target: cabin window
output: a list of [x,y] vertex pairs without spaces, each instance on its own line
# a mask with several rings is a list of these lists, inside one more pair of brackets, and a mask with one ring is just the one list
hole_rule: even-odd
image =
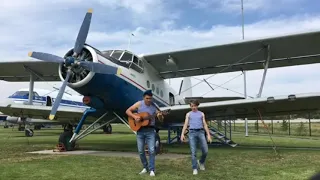
[[156,85],[152,84],[152,91],[155,91],[155,86]]
[[164,91],[160,90],[160,96],[163,97],[163,92]]
[[156,89],[156,93],[159,94],[159,88],[157,87]]

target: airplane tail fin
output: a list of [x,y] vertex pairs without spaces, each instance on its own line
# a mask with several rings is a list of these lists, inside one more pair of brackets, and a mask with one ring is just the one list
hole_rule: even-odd
[[184,77],[182,81],[181,82],[179,92],[180,96],[185,97],[192,97],[192,90],[191,85],[192,87],[191,78],[189,77]]

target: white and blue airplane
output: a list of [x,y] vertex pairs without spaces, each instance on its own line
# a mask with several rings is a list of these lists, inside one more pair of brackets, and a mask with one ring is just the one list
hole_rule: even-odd
[[[48,118],[53,121],[78,121],[77,128],[61,134],[59,138],[60,143],[72,150],[76,142],[93,131],[87,132],[91,126],[103,120],[103,126],[112,122],[122,122],[128,125],[127,120],[126,109],[136,102],[142,99],[142,95],[145,90],[150,89],[154,92],[154,100],[161,110],[171,109],[163,123],[157,121],[157,132],[176,123],[182,123],[186,114],[189,110],[188,99],[201,99],[200,110],[206,114],[207,118],[214,119],[221,118],[230,119],[256,117],[262,115],[285,114],[289,112],[319,110],[320,93],[294,94],[271,97],[261,97],[267,70],[270,68],[319,63],[320,45],[320,32],[303,33],[291,35],[239,42],[229,44],[155,54],[143,55],[136,55],[126,50],[109,50],[101,51],[85,43],[91,22],[92,9],[89,9],[84,19],[73,48],[68,51],[63,57],[41,52],[30,52],[28,56],[42,61],[0,61],[0,79],[13,82],[22,81],[30,81],[29,91],[33,92],[33,81],[63,81],[62,85],[52,107],[18,104],[8,104],[0,105],[0,111],[8,115],[20,117],[35,117]],[[213,98],[192,97],[192,88],[197,85],[191,85],[190,76],[239,71],[257,70],[264,69],[263,75],[257,98],[249,99],[240,98],[217,101]],[[72,107],[59,107],[66,86],[68,86],[83,96],[83,103],[91,108],[82,110]],[[179,91],[175,91],[165,80],[171,78],[183,78]],[[80,132],[81,127],[84,123],[93,122],[88,128]],[[34,94],[29,93],[29,101]],[[155,140],[160,142],[159,134]]]
[[[19,124],[19,131],[25,130],[26,136],[31,137],[33,136],[33,130],[29,128],[24,128],[27,126],[34,125],[34,128],[38,130],[41,129],[42,125],[49,124],[59,124],[63,125],[76,124],[77,122],[52,121],[44,118],[43,119],[31,118],[9,116],[2,114],[0,120],[5,121],[12,124]],[[58,93],[55,91],[51,91],[44,89],[34,89],[33,94],[32,106],[52,106],[55,100],[56,99],[52,97],[56,97]],[[60,102],[59,106],[63,108],[66,107],[70,107],[77,108],[81,110],[90,108],[89,106],[85,105],[82,101],[83,96],[69,95],[65,93],[62,98]],[[29,89],[23,88],[25,89],[20,89],[6,99],[6,103],[11,104],[17,104],[24,105],[29,104]],[[107,133],[111,133],[111,127],[103,127],[103,130]],[[9,126],[5,126],[6,129]]]

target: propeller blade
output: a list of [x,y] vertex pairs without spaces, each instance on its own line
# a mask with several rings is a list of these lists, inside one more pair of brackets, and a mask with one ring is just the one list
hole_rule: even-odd
[[71,71],[72,70],[68,70],[67,73],[66,77],[63,83],[55,100],[50,114],[49,117],[50,120],[53,120],[54,118],[60,103],[64,92],[68,81],[70,77]]
[[81,51],[86,41],[87,36],[89,31],[91,21],[92,13],[93,10],[91,9],[89,9],[88,12],[87,12],[80,29],[77,37],[73,51],[77,54],[79,54]]
[[37,52],[29,52],[28,55],[29,56],[33,58],[49,62],[63,63],[64,61],[65,60],[61,57],[47,53]]
[[115,66],[105,65],[100,63],[96,63],[85,61],[80,61],[78,64],[87,70],[92,71],[96,73],[105,74],[119,74],[120,72],[120,68],[114,67]]

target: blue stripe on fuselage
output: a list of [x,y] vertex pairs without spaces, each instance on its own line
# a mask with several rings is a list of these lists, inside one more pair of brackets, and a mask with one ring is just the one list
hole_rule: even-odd
[[[125,116],[125,112],[128,107],[140,100],[142,100],[143,90],[141,90],[132,84],[119,77],[115,75],[107,74],[95,74],[89,83],[82,87],[74,89],[74,90],[83,95],[88,96],[95,96],[100,98],[104,101],[105,109],[117,112],[120,115]],[[167,106],[165,103],[154,98],[154,102],[161,107]]]
[[[61,100],[60,105],[62,106],[77,107],[82,108],[89,107],[84,104],[80,102],[68,100]],[[29,97],[27,96],[11,96],[7,97],[10,99],[14,99],[16,101],[28,102],[29,101]],[[46,104],[46,97],[40,96],[35,96],[37,97],[33,97],[33,102],[39,103],[43,103]],[[53,102],[52,103],[54,102],[54,98],[52,98]]]

